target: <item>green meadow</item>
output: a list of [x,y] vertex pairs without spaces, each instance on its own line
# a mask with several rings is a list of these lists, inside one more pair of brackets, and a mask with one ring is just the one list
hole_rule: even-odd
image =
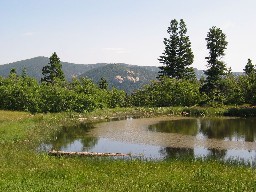
[[0,191],[98,191],[200,191],[256,191],[256,173],[255,169],[250,167],[233,163],[225,163],[214,160],[176,159],[161,161],[128,160],[93,157],[54,157],[42,152],[38,152],[38,146],[44,141],[51,140],[57,132],[61,131],[63,125],[74,125],[80,123],[79,119],[86,121],[99,121],[116,117],[122,117],[130,114],[149,116],[153,114],[169,114],[171,109],[163,108],[161,109],[130,109],[99,111],[82,115],[73,113],[49,114],[41,114],[31,115],[30,113],[22,112],[0,111]]

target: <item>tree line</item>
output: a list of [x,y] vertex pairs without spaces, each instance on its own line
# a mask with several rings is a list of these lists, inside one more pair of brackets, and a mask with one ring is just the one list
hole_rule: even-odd
[[79,79],[75,78],[70,82],[65,81],[65,79],[60,60],[55,51],[50,58],[49,64],[42,68],[43,77],[40,83],[26,74],[25,68],[20,76],[17,74],[15,69],[11,70],[8,78],[0,77],[0,109],[12,110],[29,111],[33,113],[42,112],[58,112],[65,111],[88,112],[92,111],[98,108],[104,108],[125,107],[126,92],[115,89],[107,89],[107,82],[102,78],[98,85],[94,84],[91,79],[83,78]]
[[226,40],[226,36],[221,29],[214,26],[210,28],[206,38],[205,38],[209,55],[205,58],[207,62],[207,70],[204,71],[206,78],[202,78],[197,80],[193,69],[191,66],[193,62],[194,58],[189,37],[186,35],[187,31],[186,24],[182,18],[179,22],[175,19],[170,22],[170,27],[168,27],[167,32],[169,34],[169,38],[164,38],[164,42],[165,48],[163,53],[158,60],[164,65],[160,67],[160,73],[159,71],[158,81],[155,81],[134,93],[132,97],[133,101],[132,103],[137,106],[182,106],[205,105],[211,106],[222,105],[236,105],[247,104],[256,105],[256,69],[250,58],[244,68],[244,75],[236,76],[231,73],[231,68],[228,69],[226,65],[222,59],[225,54],[228,43]]
[[256,104],[256,67],[249,58],[244,70],[244,75],[236,76],[231,73],[231,69],[227,69],[226,65],[222,60],[228,45],[226,40],[226,36],[221,29],[215,26],[210,28],[205,39],[210,54],[205,58],[207,63],[206,77],[197,81],[192,65],[194,58],[189,37],[187,34],[187,28],[184,20],[178,21],[175,19],[170,22],[170,26],[167,30],[169,37],[164,39],[165,48],[163,53],[158,59],[161,64],[158,80],[154,81],[129,95],[122,91],[113,88],[109,89],[107,81],[102,78],[96,85],[90,79],[84,78],[79,79],[75,78],[70,82],[65,81],[65,79],[60,60],[55,51],[51,56],[47,65],[42,70],[42,78],[40,83],[26,74],[25,68],[20,76],[17,74],[15,69],[11,70],[8,78],[0,77],[0,109],[29,111],[33,113],[40,112],[59,112],[64,111],[87,112],[92,111],[98,108],[109,108],[135,106],[148,107],[181,106],[208,105],[206,106],[229,105]]

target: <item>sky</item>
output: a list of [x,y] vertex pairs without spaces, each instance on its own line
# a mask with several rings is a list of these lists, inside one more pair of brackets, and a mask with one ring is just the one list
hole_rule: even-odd
[[200,69],[206,69],[207,63],[205,59],[209,52],[206,47],[206,43],[205,39],[210,28],[215,26],[221,29],[226,35],[228,43],[226,54],[223,59],[227,67],[231,67],[232,71],[243,71],[249,57],[256,64],[256,0],[217,0],[213,1],[205,0],[21,0],[0,0],[0,64],[4,64],[40,56],[50,57],[55,51],[62,61],[70,62],[80,64],[109,63],[124,63],[145,66],[161,66],[158,59],[162,54],[164,50],[163,38],[168,38],[167,28],[170,26],[171,19],[184,20],[188,30],[187,34],[190,38],[194,59],[193,67]]

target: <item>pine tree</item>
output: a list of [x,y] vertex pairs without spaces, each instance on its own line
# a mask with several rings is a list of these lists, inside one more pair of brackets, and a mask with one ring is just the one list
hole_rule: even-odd
[[105,79],[102,77],[99,82],[98,84],[100,89],[104,89],[107,90],[108,86],[108,84],[106,80],[107,79]]
[[159,67],[161,71],[159,73],[159,78],[164,77],[162,76],[167,76],[171,78],[182,79],[195,79],[195,75],[194,71],[192,67],[188,67],[193,63],[194,56],[191,47],[191,43],[188,36],[186,35],[187,31],[186,25],[184,21],[184,20],[181,19],[179,24],[178,21],[174,19],[170,22],[170,26],[167,31],[170,35],[169,39],[165,38],[164,37],[165,50],[162,56],[158,59],[164,66]]
[[11,69],[9,74],[12,75],[13,74],[17,75],[17,73],[16,68],[13,68]]
[[23,79],[27,77],[28,76],[27,73],[27,69],[25,67],[22,69],[22,73],[21,76]]
[[250,75],[255,73],[256,71],[255,67],[252,63],[252,60],[250,59],[248,59],[248,61],[245,67],[244,71],[246,75]]
[[59,58],[56,53],[55,51],[49,59],[51,59],[50,60],[47,66],[44,66],[42,70],[43,78],[42,77],[41,82],[51,83],[52,84],[57,80],[59,80],[64,81],[65,79],[64,74],[62,70],[62,66]]
[[206,76],[207,76],[203,86],[202,87],[202,91],[209,95],[211,95],[211,97],[214,97],[214,94],[220,92],[220,81],[223,76],[227,73],[227,69],[225,63],[221,60],[222,58],[225,54],[224,52],[228,44],[226,40],[226,36],[222,31],[221,29],[214,26],[214,27],[210,28],[210,29],[205,40],[207,41],[207,48],[209,51],[209,56],[204,58],[207,59],[207,65],[208,69],[204,72]]
[[9,78],[17,78],[18,77],[17,73],[16,68],[12,68],[10,71],[9,76]]

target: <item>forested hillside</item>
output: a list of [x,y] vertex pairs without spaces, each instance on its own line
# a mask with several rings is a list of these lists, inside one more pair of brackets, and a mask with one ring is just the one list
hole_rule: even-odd
[[[94,83],[98,83],[103,76],[108,82],[110,88],[114,87],[118,89],[124,90],[129,93],[130,93],[135,89],[141,88],[144,85],[150,83],[150,81],[155,80],[157,76],[159,71],[158,67],[152,66],[139,66],[124,64],[109,64],[105,63],[89,64],[77,64],[65,62],[61,62],[63,71],[65,75],[66,81],[71,81],[73,77],[87,77],[93,80]],[[0,76],[7,78],[12,68],[16,69],[18,75],[21,75],[23,69],[25,68],[28,76],[32,77],[39,81],[42,76],[42,68],[49,63],[49,57],[39,57],[15,62],[8,64],[0,65]]]
[[[105,63],[89,64],[77,64],[66,62],[61,62],[63,71],[65,75],[66,81],[71,81],[73,77],[87,77],[93,80],[94,83],[98,83],[102,77],[107,80],[110,88],[114,87],[126,91],[128,94],[135,90],[141,88],[143,85],[148,84],[153,80],[155,80],[158,75],[159,68],[155,66],[140,66],[124,64],[109,64]],[[14,68],[16,69],[18,75],[21,75],[23,69],[25,68],[28,76],[32,77],[39,81],[42,76],[42,68],[49,62],[49,58],[40,56],[33,58],[29,59],[15,62],[8,64],[0,65],[0,76],[4,77],[8,77],[11,69]],[[203,70],[199,70],[194,67],[196,78],[199,79],[204,75]],[[243,74],[238,72],[236,75]]]
[[[38,57],[37,57],[25,60],[15,62],[8,64],[0,65],[0,76],[6,77],[8,76],[11,69],[15,68],[17,72],[17,74],[21,74],[23,69],[25,68],[27,72],[28,76],[32,77],[38,80],[38,81],[41,79],[42,75],[42,68],[49,63],[49,58],[40,56]],[[107,64],[100,64],[102,63],[96,64],[77,64],[65,62],[61,62],[63,71],[67,80],[70,81],[74,76],[78,76],[87,71],[92,69],[106,65]]]
[[102,67],[96,68],[86,72],[79,76],[80,77],[87,77],[91,79],[96,83],[99,82],[102,77],[107,80],[108,84],[109,84],[109,88],[115,87],[115,88],[123,90],[128,93],[130,93],[135,90],[141,88],[143,85],[148,84],[153,80],[156,80],[156,78],[158,74],[158,68],[156,67],[144,67],[131,65],[123,64],[109,64],[107,65]]

